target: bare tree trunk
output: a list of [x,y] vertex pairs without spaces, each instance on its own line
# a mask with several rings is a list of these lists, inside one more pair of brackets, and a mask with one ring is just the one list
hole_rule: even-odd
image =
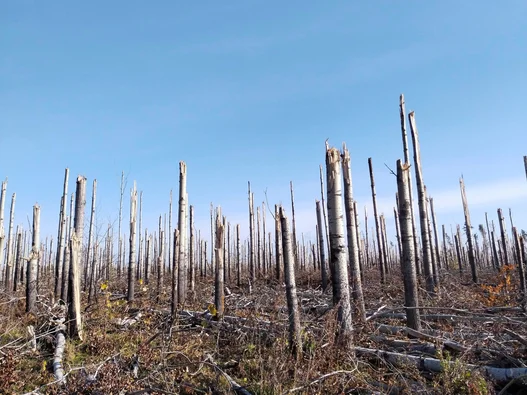
[[292,244],[293,252],[295,259],[295,264],[298,265],[299,263],[299,257],[297,241],[296,226],[295,212],[294,203],[294,196],[293,183],[294,182],[290,181],[290,192],[291,198],[292,220]]
[[64,253],[64,257],[62,269],[62,275],[61,294],[60,298],[65,304],[68,300],[69,282],[70,263],[71,257],[70,238],[73,231],[73,213],[75,193],[72,193],[70,197],[69,217],[65,218],[68,225],[66,229],[66,240]]
[[30,312],[33,311],[36,303],[37,295],[37,267],[40,256],[40,207],[36,204],[33,208],[33,218],[32,247],[30,259],[28,261],[26,287],[26,312]]
[[[394,208],[394,216],[396,232],[396,236],[399,256],[402,258],[402,248],[400,230],[400,222],[397,208],[395,207]],[[397,207],[399,206],[399,200],[397,196],[396,201]]]
[[[400,94],[400,115],[402,136],[403,148],[404,159],[404,163],[410,164],[410,159],[408,143],[406,127],[405,98],[404,100],[404,94]],[[414,207],[413,194],[413,189],[411,181],[409,187],[409,195],[411,207],[412,232],[414,239],[414,247],[416,263],[416,272],[418,276],[420,273],[420,258],[418,253],[419,249],[416,228],[416,222],[413,207]]]
[[520,279],[520,290],[522,301],[522,305],[524,305],[525,301],[524,299],[527,294],[527,287],[525,271],[524,260],[522,248],[523,240],[522,242],[521,237],[518,233],[516,227],[513,227],[512,230],[516,252],[518,259],[518,272]]
[[526,176],[527,179],[527,155],[523,157],[524,161],[524,164]]
[[[4,182],[3,180],[1,185],[0,202],[0,268],[3,267],[4,250],[5,240],[4,217],[5,202],[6,198],[7,182],[7,178]],[[6,285],[7,288],[7,284]]]
[[322,284],[322,289],[324,293],[327,289],[328,283],[328,275],[326,265],[326,253],[324,239],[324,233],[323,229],[322,216],[323,216],[322,211],[321,202],[318,200],[315,201],[316,205],[318,230],[318,241],[320,257],[320,265]]
[[168,262],[172,262],[173,260],[172,258],[176,251],[172,251],[173,249],[173,244],[172,223],[172,218],[173,196],[173,192],[171,188],[170,192],[169,205],[168,233],[165,229],[165,236],[168,235]]
[[428,230],[428,222],[429,220],[427,210],[425,185],[423,179],[421,164],[419,139],[418,132],[415,121],[415,114],[413,111],[409,113],[409,118],[413,144],[414,148],[414,162],[418,195],[418,201],[420,218],[421,236],[423,255],[423,263],[425,278],[427,292],[431,295],[435,295],[435,287],[433,275],[432,259],[430,241]]
[[405,295],[405,301],[407,321],[407,326],[415,330],[420,330],[421,326],[418,307],[419,307],[418,289],[416,267],[415,252],[415,248],[412,224],[412,217],[411,213],[412,209],[409,190],[410,178],[409,163],[402,164],[399,159],[397,162],[397,177],[399,204],[398,208],[401,234],[401,245],[402,249],[401,266]]
[[257,270],[258,276],[261,276],[262,272],[261,261],[261,231],[260,233],[261,223],[260,218],[261,216],[260,211],[260,207],[256,207],[256,242],[256,250],[257,266]]
[[135,297],[135,283],[134,279],[135,275],[136,253],[136,237],[137,205],[137,193],[136,184],[134,180],[134,185],[131,192],[130,209],[130,225],[129,248],[128,280],[128,288],[127,301],[130,303],[134,301]]
[[91,212],[90,218],[89,231],[88,244],[86,252],[86,257],[84,275],[84,284],[83,288],[85,292],[88,285],[91,280],[89,280],[89,274],[91,250],[93,245],[93,238],[95,214],[96,197],[97,185],[97,181],[95,178],[93,181],[92,193]]
[[[164,284],[163,268],[164,264],[164,244],[162,243],[159,250],[157,254],[157,302],[159,303],[163,294]],[[164,231],[161,231],[160,238],[164,238]],[[154,246],[158,244],[155,241]],[[155,251],[153,256],[156,256]]]
[[463,177],[460,177],[460,185],[463,208],[465,219],[465,230],[468,243],[468,250],[469,262],[471,270],[472,276],[472,280],[474,283],[478,283],[478,278],[477,273],[476,262],[474,252],[473,240],[472,233],[472,229],[469,210],[468,205]]
[[190,231],[189,254],[190,278],[190,290],[194,293],[195,285],[195,272],[194,245],[195,242],[194,239],[195,238],[194,231],[194,208],[191,204],[189,208]]
[[289,320],[289,342],[292,353],[299,359],[302,354],[302,346],[300,320],[300,315],[298,305],[295,277],[295,268],[294,257],[289,229],[289,225],[283,207],[280,207],[280,219],[282,232],[282,240],[284,263],[284,275],[286,287],[286,296],[288,308]]
[[145,238],[146,242],[145,251],[145,263],[144,270],[145,284],[149,284],[151,265],[151,236],[149,236],[146,229],[145,230]]
[[187,168],[185,162],[181,161],[180,163],[179,198],[179,216],[178,220],[179,240],[179,251],[178,274],[178,303],[180,306],[184,306],[187,295],[187,280],[188,272],[187,249]]
[[14,218],[15,207],[16,199],[16,193],[13,193],[11,202],[10,215],[10,219],[8,236],[7,243],[6,263],[5,282],[5,290],[8,291],[12,290],[13,286],[12,285],[12,267],[13,263],[12,261],[13,249],[14,239],[13,241]]
[[181,243],[179,230],[175,228],[173,239],[173,247],[174,251],[173,258],[173,262],[168,263],[172,265],[171,290],[171,315],[173,319],[175,318],[178,302],[179,292],[178,273],[182,270],[180,266],[179,256],[177,253],[178,249],[181,247],[180,243]]
[[454,236],[456,251],[459,269],[460,274],[464,273],[463,272],[462,263],[461,249],[460,244],[461,242],[458,234],[455,234]]
[[429,198],[428,198],[426,186],[425,187],[425,196],[427,203],[427,228],[428,235],[430,242],[430,249],[432,268],[433,277],[434,281],[434,285],[437,287],[439,284],[438,265],[435,254],[434,249],[432,230],[432,226],[430,218],[430,213],[429,215],[428,210]]
[[120,192],[120,203],[119,210],[118,231],[119,243],[118,250],[118,254],[117,273],[119,279],[120,277],[123,264],[122,259],[122,235],[121,231],[122,221],[122,209],[123,205],[124,187],[125,189],[124,182],[124,172],[123,170],[121,175]]
[[23,248],[22,229],[19,227],[17,227],[17,233],[16,254],[15,261],[16,259],[15,270],[15,275],[13,287],[13,291],[16,292],[18,287],[17,286],[20,280],[20,272],[24,270],[22,269],[23,253]]
[[497,211],[499,222],[500,227],[501,237],[503,248],[503,254],[504,264],[507,265],[510,263],[508,253],[508,243],[506,230],[505,225],[505,220],[501,209],[500,207]]
[[250,186],[250,181],[248,184],[249,206],[249,278],[250,282],[254,282],[255,276],[255,271],[254,264],[255,266],[254,236],[255,238],[254,231],[254,208],[253,195]]
[[216,224],[215,255],[216,259],[215,272],[215,305],[217,312],[217,318],[221,320],[224,314],[225,297],[224,278],[224,256],[223,252],[224,246],[224,226],[221,219],[221,210],[218,206],[216,214]]
[[381,284],[385,284],[385,276],[386,272],[385,263],[383,259],[383,247],[381,239],[381,234],[379,218],[377,209],[377,205],[375,187],[374,177],[372,163],[372,159],[368,157],[368,162],[370,175],[371,185],[372,198],[374,211],[374,215],[376,228],[377,244],[378,248],[379,268],[381,279]]
[[353,189],[352,184],[351,161],[349,152],[344,143],[342,157],[342,167],[344,182],[344,196],[347,230],[348,252],[350,258],[350,262],[352,282],[352,296],[354,301],[355,315],[358,320],[365,321],[366,317],[366,313],[363,294],[359,257],[359,247],[357,241],[357,234],[355,210],[353,202]]
[[[212,266],[214,263],[214,242],[215,238],[214,234],[215,230],[214,213],[214,208],[212,202],[210,205],[210,215],[211,235],[210,243],[211,249],[211,255],[210,262]],[[205,278],[206,276],[206,264],[205,266]]]
[[281,267],[282,261],[282,246],[281,223],[280,218],[279,209],[278,205],[275,205],[275,253],[276,257],[275,274],[277,280],[280,280]]
[[265,211],[266,205],[265,207],[265,202],[262,202],[262,222],[263,248],[262,255],[263,255],[262,259],[262,263],[264,274],[266,274],[268,269],[267,264],[267,258],[266,237],[266,215]]
[[[324,188],[324,181],[322,166],[319,166],[320,174],[321,199],[322,207],[322,212],[324,219],[325,230],[325,234],[327,242],[327,249],[328,257],[330,257],[331,253],[329,239],[329,233],[328,220],[326,212],[326,206]],[[328,264],[330,270],[331,280],[333,280],[333,269],[331,261],[329,259]]]
[[68,300],[69,333],[71,337],[77,337],[82,341],[81,301],[81,270],[80,266],[81,262],[81,255],[84,226],[84,214],[86,202],[85,198],[86,194],[86,178],[82,176],[78,176],[76,186],[75,216],[74,218],[73,233],[70,239],[70,250],[69,287],[67,302]]
[[240,233],[240,226],[238,223],[236,226],[236,256],[237,256],[236,260],[237,282],[237,287],[241,286],[241,254]]
[[359,264],[361,275],[361,279],[363,279],[362,275],[364,268],[364,264],[363,262],[364,258],[362,246],[362,242],[359,223],[359,217],[357,205],[357,203],[354,199],[353,203],[355,218],[356,235],[358,250],[359,248]]
[[136,273],[136,278],[138,281],[142,279],[144,275],[142,272],[144,267],[143,263],[144,255],[143,247],[142,226],[142,209],[143,195],[143,191],[139,191],[139,216],[138,233],[139,237],[138,242],[139,245],[138,250],[138,255]]
[[353,330],[348,279],[348,256],[344,233],[344,226],[342,200],[342,180],[340,159],[341,159],[338,149],[329,147],[326,142],[327,191],[327,203],[331,253],[330,260],[334,268],[333,287],[333,305],[338,306],[337,319],[339,324],[338,339],[345,348],[351,347]]
[[364,207],[365,227],[365,243],[366,263],[366,267],[370,268],[370,263],[369,244],[368,223],[367,207]]
[[433,198],[429,199],[431,217],[432,219],[432,225],[434,233],[435,247],[435,254],[437,266],[438,271],[442,266],[441,263],[440,252],[439,241],[438,230],[436,220],[435,210],[434,209]]

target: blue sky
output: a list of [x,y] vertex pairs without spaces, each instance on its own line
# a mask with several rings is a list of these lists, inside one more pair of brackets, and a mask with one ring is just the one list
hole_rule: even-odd
[[144,224],[156,229],[158,215],[168,211],[169,190],[177,191],[179,160],[187,162],[189,200],[195,206],[196,225],[208,234],[210,202],[222,206],[224,214],[247,233],[247,181],[251,180],[257,204],[268,196],[269,203],[289,203],[289,180],[294,181],[299,231],[314,234],[314,200],[319,197],[318,166],[324,162],[324,140],[338,147],[345,141],[351,151],[355,194],[361,208],[370,204],[367,157],[373,158],[380,207],[390,218],[397,184],[383,163],[393,167],[402,154],[398,108],[399,94],[405,93],[408,112],[414,109],[420,134],[424,179],[435,201],[439,223],[461,223],[463,219],[458,179],[464,174],[474,225],[483,222],[485,210],[495,217],[497,207],[512,208],[518,227],[527,229],[527,189],[522,158],[527,152],[525,97],[527,90],[527,3],[523,1],[427,1],[317,2],[237,1],[225,2],[139,1],[86,2],[6,0],[0,5],[0,148],[0,178],[9,177],[8,193],[17,192],[16,221],[27,227],[33,203],[41,204],[42,233],[55,236],[64,167],[71,168],[70,193],[78,173],[88,177],[88,205],[92,179],[98,179],[98,221],[101,226],[118,217],[120,171],[144,193]]

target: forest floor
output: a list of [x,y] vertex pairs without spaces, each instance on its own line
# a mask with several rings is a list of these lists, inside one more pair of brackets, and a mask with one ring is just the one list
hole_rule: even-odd
[[[64,358],[65,383],[57,383],[53,371],[53,359],[58,328],[56,321],[63,309],[52,301],[47,280],[42,278],[36,312],[25,314],[25,294],[23,289],[14,294],[0,293],[0,394],[233,394],[503,394],[527,394],[525,377],[527,360],[527,315],[519,307],[517,286],[511,271],[481,273],[480,285],[471,284],[469,275],[453,271],[442,274],[436,297],[431,298],[420,288],[420,302],[423,328],[419,333],[405,332],[404,295],[400,274],[395,272],[388,277],[385,285],[380,285],[378,271],[371,269],[365,272],[363,283],[368,319],[362,323],[354,323],[353,350],[345,350],[335,343],[336,315],[331,306],[331,287],[323,294],[319,288],[320,274],[300,274],[297,279],[298,298],[301,306],[303,353],[297,360],[290,354],[288,344],[288,321],[284,284],[273,279],[259,279],[251,288],[228,282],[225,316],[221,322],[214,317],[212,279],[198,279],[194,292],[175,320],[170,317],[170,294],[165,294],[157,301],[153,285],[137,284],[136,301],[129,305],[124,298],[126,287],[125,280],[100,284],[96,300],[89,305],[83,293],[83,340],[66,339]],[[406,360],[400,356],[415,356]]]

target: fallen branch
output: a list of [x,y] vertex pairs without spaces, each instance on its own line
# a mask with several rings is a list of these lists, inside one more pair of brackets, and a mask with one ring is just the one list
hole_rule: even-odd
[[340,370],[325,374],[316,379],[312,381],[308,384],[291,389],[284,393],[293,393],[301,390],[316,384],[330,377],[340,374],[350,374],[354,373],[357,369],[355,367],[355,369],[351,371],[345,370]]

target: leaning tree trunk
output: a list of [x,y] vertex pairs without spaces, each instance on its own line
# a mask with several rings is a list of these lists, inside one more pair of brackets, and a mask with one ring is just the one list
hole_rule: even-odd
[[416,330],[420,330],[421,325],[420,321],[417,276],[416,269],[415,248],[411,214],[412,208],[409,190],[410,178],[409,163],[402,164],[398,159],[397,164],[398,204],[399,221],[401,236],[401,246],[402,252],[401,261],[401,265],[404,287],[407,322],[407,326]]
[[386,272],[385,263],[383,260],[383,244],[381,240],[381,235],[379,217],[377,209],[377,205],[375,187],[374,177],[372,163],[372,159],[368,157],[368,161],[370,176],[372,197],[374,212],[376,231],[378,251],[379,267],[381,282],[383,285],[385,281],[385,274]]
[[179,186],[179,215],[178,219],[179,241],[178,277],[178,303],[181,307],[185,304],[187,293],[188,263],[187,258],[187,178],[187,168],[185,162],[181,161],[179,164],[180,169]]
[[322,211],[321,202],[318,200],[316,200],[317,220],[317,224],[318,232],[317,236],[318,240],[320,259],[320,268],[321,272],[322,288],[323,292],[325,292],[327,288],[328,284],[328,276],[326,264],[326,253],[324,239],[324,235],[322,219]]
[[472,279],[473,283],[478,283],[478,279],[474,249],[473,243],[472,230],[470,216],[463,177],[460,177],[460,185],[463,208],[465,220],[465,227],[466,235],[468,243],[468,250],[469,264],[471,269]]
[[224,280],[225,276],[224,267],[224,256],[223,252],[224,246],[224,226],[221,219],[221,211],[218,206],[216,214],[216,225],[215,254],[216,259],[215,272],[215,305],[218,319],[222,319],[224,314],[225,300],[225,291]]
[[86,178],[82,176],[78,176],[77,180],[74,225],[74,230],[70,242],[70,266],[68,299],[69,333],[71,337],[77,337],[82,340],[81,302],[81,271],[80,267],[84,225],[84,217],[86,186]]
[[298,358],[302,355],[302,346],[300,320],[300,315],[298,305],[295,276],[295,269],[294,256],[289,229],[289,224],[286,216],[283,207],[280,207],[280,219],[282,232],[282,240],[284,263],[284,275],[286,287],[286,295],[289,318],[289,343],[291,348],[291,352]]
[[37,266],[39,261],[40,251],[40,207],[36,204],[33,209],[33,221],[32,244],[32,248],[30,258],[28,262],[26,274],[27,278],[26,283],[26,312],[30,312],[33,311],[36,303],[37,295]]
[[353,201],[352,176],[349,151],[344,144],[342,156],[342,167],[344,178],[344,194],[347,228],[348,253],[350,258],[350,262],[352,282],[352,295],[354,302],[355,311],[357,319],[365,321],[366,315],[362,285],[359,257],[359,247],[357,241],[357,232],[355,211]]
[[135,295],[135,283],[134,279],[135,275],[136,255],[136,232],[137,228],[136,224],[137,218],[137,191],[135,181],[131,192],[130,209],[130,224],[129,247],[128,281],[128,286],[127,301],[130,303],[134,301]]
[[339,342],[346,348],[351,347],[353,330],[348,277],[348,256],[344,232],[343,210],[342,203],[342,180],[340,158],[340,154],[338,149],[329,147],[326,142],[327,192],[327,203],[331,254],[330,259],[330,264],[334,267],[333,290],[333,304],[338,307],[337,317],[339,325],[338,338]]
[[422,242],[424,274],[425,274],[426,289],[429,295],[435,295],[435,287],[433,274],[431,248],[428,230],[428,221],[429,221],[427,209],[425,186],[422,173],[418,132],[415,121],[415,114],[412,110],[409,115],[409,118],[413,144],[414,148],[414,162],[418,195],[418,201],[420,218],[421,238]]

